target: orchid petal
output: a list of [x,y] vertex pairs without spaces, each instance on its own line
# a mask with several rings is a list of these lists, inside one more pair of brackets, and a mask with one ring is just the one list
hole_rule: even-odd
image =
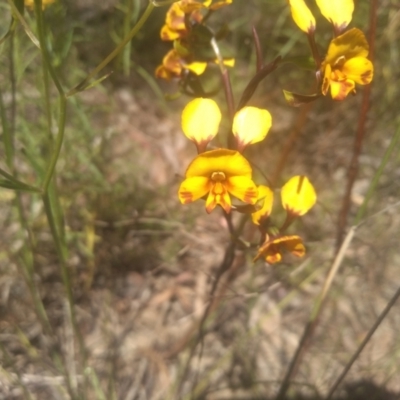
[[234,117],[232,130],[237,142],[238,151],[242,151],[247,145],[262,141],[266,136],[272,124],[272,119],[271,115],[267,110],[254,107],[244,107],[236,113]]
[[282,187],[281,194],[281,198],[283,207],[285,208],[287,212],[296,216],[301,216],[305,214],[313,207],[316,202],[317,196],[314,187],[306,176],[294,176]]
[[289,5],[290,3],[292,17],[297,26],[305,33],[310,34],[315,31],[316,23],[315,19],[312,13],[304,1],[305,0],[289,0]]
[[191,140],[196,143],[196,145],[204,150],[206,146],[217,134],[222,115],[216,102],[210,99],[198,98],[189,102],[184,109],[182,113],[182,129],[185,135]]

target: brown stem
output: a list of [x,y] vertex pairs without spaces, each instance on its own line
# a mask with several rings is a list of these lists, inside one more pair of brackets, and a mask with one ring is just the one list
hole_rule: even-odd
[[[338,219],[337,227],[336,250],[339,248],[342,241],[347,224],[348,215],[351,203],[351,194],[354,183],[358,173],[359,165],[359,157],[361,152],[362,146],[366,131],[365,128],[370,102],[371,85],[367,85],[363,93],[362,104],[359,118],[357,131],[353,147],[353,154],[347,174],[347,182],[341,208]],[[377,0],[373,0],[370,7],[370,32],[369,36],[370,50],[369,57],[372,62],[374,60],[376,28],[377,22],[377,8],[378,2]]]
[[238,111],[246,105],[251,98],[261,81],[265,78],[271,73],[278,67],[281,60],[281,56],[279,56],[270,63],[262,67],[250,81],[246,87],[238,104],[236,111]]
[[255,27],[253,25],[252,30],[253,38],[256,54],[256,71],[258,72],[261,70],[262,66],[262,54],[259,37]]
[[320,67],[321,63],[321,59],[319,53],[315,40],[315,35],[313,30],[311,33],[307,34],[307,36],[311,50],[313,58],[315,62],[316,66],[316,70],[318,71]]

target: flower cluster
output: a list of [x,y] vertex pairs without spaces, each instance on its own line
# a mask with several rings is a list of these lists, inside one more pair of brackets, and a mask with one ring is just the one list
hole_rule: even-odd
[[[158,66],[155,73],[156,77],[168,80],[175,78],[181,78],[186,74],[191,73],[197,76],[203,74],[210,60],[206,60],[198,55],[203,47],[209,47],[210,40],[212,36],[211,31],[206,27],[204,23],[208,17],[209,13],[231,3],[233,0],[222,0],[216,1],[208,0],[204,1],[190,0],[181,0],[172,4],[166,14],[165,23],[161,29],[160,36],[163,41],[169,41],[173,42],[173,48],[164,57],[161,65]],[[233,58],[225,60],[227,66],[232,66],[234,62]]]
[[[305,249],[299,236],[286,236],[284,232],[294,219],[305,214],[316,202],[315,190],[307,178],[303,176],[296,176],[290,179],[283,187],[281,191],[282,204],[288,216],[279,230],[272,226],[269,219],[273,204],[273,190],[266,185],[258,185],[253,181],[251,164],[242,154],[247,146],[264,140],[267,135],[272,123],[271,114],[265,109],[248,106],[242,108],[233,116],[232,132],[235,143],[235,149],[220,148],[207,151],[207,147],[217,134],[222,116],[219,108],[214,100],[202,98],[196,98],[187,104],[182,113],[182,129],[185,135],[196,144],[198,154],[186,169],[185,180],[181,183],[178,193],[181,203],[186,204],[204,198],[206,211],[210,213],[218,204],[228,215],[232,210],[247,213],[251,213],[252,221],[258,226],[261,233],[262,242],[255,260],[261,257],[265,258],[267,262],[274,263],[280,261],[282,257],[282,252],[285,248],[298,257],[305,254]],[[232,198],[239,200],[241,204],[232,204]]]
[[316,20],[304,0],[289,0],[292,17],[297,26],[308,35],[309,40],[317,67],[317,76],[322,78],[320,81],[321,92],[324,96],[330,91],[332,98],[336,100],[343,100],[351,93],[355,93],[355,84],[366,85],[372,81],[373,75],[373,63],[368,59],[369,47],[368,43],[362,31],[356,28],[345,31],[351,20],[354,9],[354,4],[353,0],[315,0],[322,14],[333,26],[335,37],[331,40],[324,60],[320,64],[318,53],[314,39],[314,35],[316,28]]

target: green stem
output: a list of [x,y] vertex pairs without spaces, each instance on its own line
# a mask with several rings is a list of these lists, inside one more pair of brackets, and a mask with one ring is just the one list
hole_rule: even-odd
[[55,169],[63,142],[64,136],[66,117],[66,96],[59,80],[51,64],[51,61],[45,45],[45,33],[41,0],[35,0],[34,5],[43,63],[43,67],[47,69],[59,93],[59,106],[58,131],[50,160],[47,168],[42,186],[43,193],[42,198],[46,214],[57,252],[61,265],[61,273],[64,286],[66,291],[72,324],[79,343],[80,350],[83,361],[82,366],[85,367],[86,359],[86,353],[83,340],[78,328],[76,320],[71,282],[70,276],[67,265],[67,248],[64,237],[62,223],[55,209],[58,203],[56,196],[56,191],[52,189],[51,185],[54,175]]
[[89,83],[90,80],[107,65],[119,54],[126,44],[130,42],[133,38],[140,30],[149,17],[153,10],[155,6],[150,1],[145,11],[139,20],[129,33],[107,57],[93,70],[92,70],[82,82],[72,89],[67,93],[67,97],[71,96],[75,94],[80,91],[84,90]]

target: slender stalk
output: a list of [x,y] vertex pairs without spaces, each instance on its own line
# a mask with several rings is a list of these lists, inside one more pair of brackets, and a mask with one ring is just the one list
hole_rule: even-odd
[[[22,274],[27,285],[34,304],[34,309],[44,329],[48,334],[52,334],[52,330],[48,318],[46,311],[34,281],[34,262],[33,253],[35,245],[35,241],[26,216],[22,203],[21,193],[16,190],[15,206],[18,212],[19,221],[23,230],[27,235],[27,242],[21,251],[22,259]],[[1,91],[0,92],[0,114],[2,127],[3,139],[6,156],[6,163],[12,175],[5,174],[9,179],[18,182],[14,159],[15,152],[14,145],[14,138],[16,123],[16,114],[17,110],[16,95],[15,58],[14,40],[15,42],[14,32],[12,32],[10,38],[10,51],[9,53],[10,67],[9,71],[11,84],[11,101],[10,124],[8,122],[5,108]]]
[[[78,339],[82,361],[82,367],[85,367],[87,357],[83,339],[78,328],[75,313],[72,289],[71,280],[67,265],[67,248],[60,219],[55,209],[54,209],[58,203],[56,196],[56,191],[51,188],[56,166],[63,142],[66,118],[66,98],[60,82],[51,64],[50,58],[45,45],[45,34],[43,17],[41,0],[35,0],[34,5],[37,25],[37,29],[39,38],[43,63],[43,68],[46,68],[52,79],[59,93],[59,104],[58,131],[42,185],[43,194],[42,199],[45,211],[61,266],[61,273],[63,282],[66,292],[68,301],[70,316],[75,333]],[[71,397],[75,398],[74,390],[72,388],[69,375],[66,372],[66,377]]]
[[139,20],[129,33],[118,45],[104,60],[102,60],[98,66],[88,74],[86,78],[79,84],[74,88],[69,91],[66,96],[68,97],[73,95],[80,91],[84,90],[89,83],[92,78],[96,75],[107,65],[121,52],[125,45],[131,41],[134,36],[138,33],[151,14],[155,6],[154,6],[153,2],[149,2],[149,3],[145,11]]
[[252,27],[252,32],[254,44],[256,55],[256,72],[258,72],[261,70],[263,63],[262,53],[261,49],[260,40],[257,32],[255,26]]
[[220,70],[223,82],[225,97],[229,116],[231,122],[235,112],[234,100],[233,95],[232,88],[228,71],[224,63],[223,58],[216,40],[213,36],[210,42],[212,48],[216,57],[217,57]]
[[[129,33],[131,28],[130,28],[133,9],[133,0],[126,0],[127,4],[126,6],[127,8],[124,18],[123,29],[124,34],[125,38]],[[126,46],[123,50],[122,62],[123,66],[123,72],[125,76],[129,76],[130,70],[130,62],[131,50],[131,46]]]
[[[338,219],[337,227],[336,248],[338,249],[342,241],[347,224],[348,216],[351,203],[351,192],[358,173],[359,163],[359,157],[361,153],[362,147],[366,132],[365,124],[366,124],[370,103],[371,84],[366,86],[363,95],[362,103],[356,136],[354,142],[353,149],[353,153],[349,168],[345,193],[342,202],[342,204]],[[377,14],[378,0],[372,0],[370,7],[370,21],[369,25],[370,29],[369,40],[369,57],[373,62],[375,51],[375,41],[377,21]]]
[[321,59],[315,40],[315,33],[313,30],[311,33],[307,34],[308,41],[310,46],[313,58],[316,66],[316,70],[318,71],[320,67],[321,63]]

